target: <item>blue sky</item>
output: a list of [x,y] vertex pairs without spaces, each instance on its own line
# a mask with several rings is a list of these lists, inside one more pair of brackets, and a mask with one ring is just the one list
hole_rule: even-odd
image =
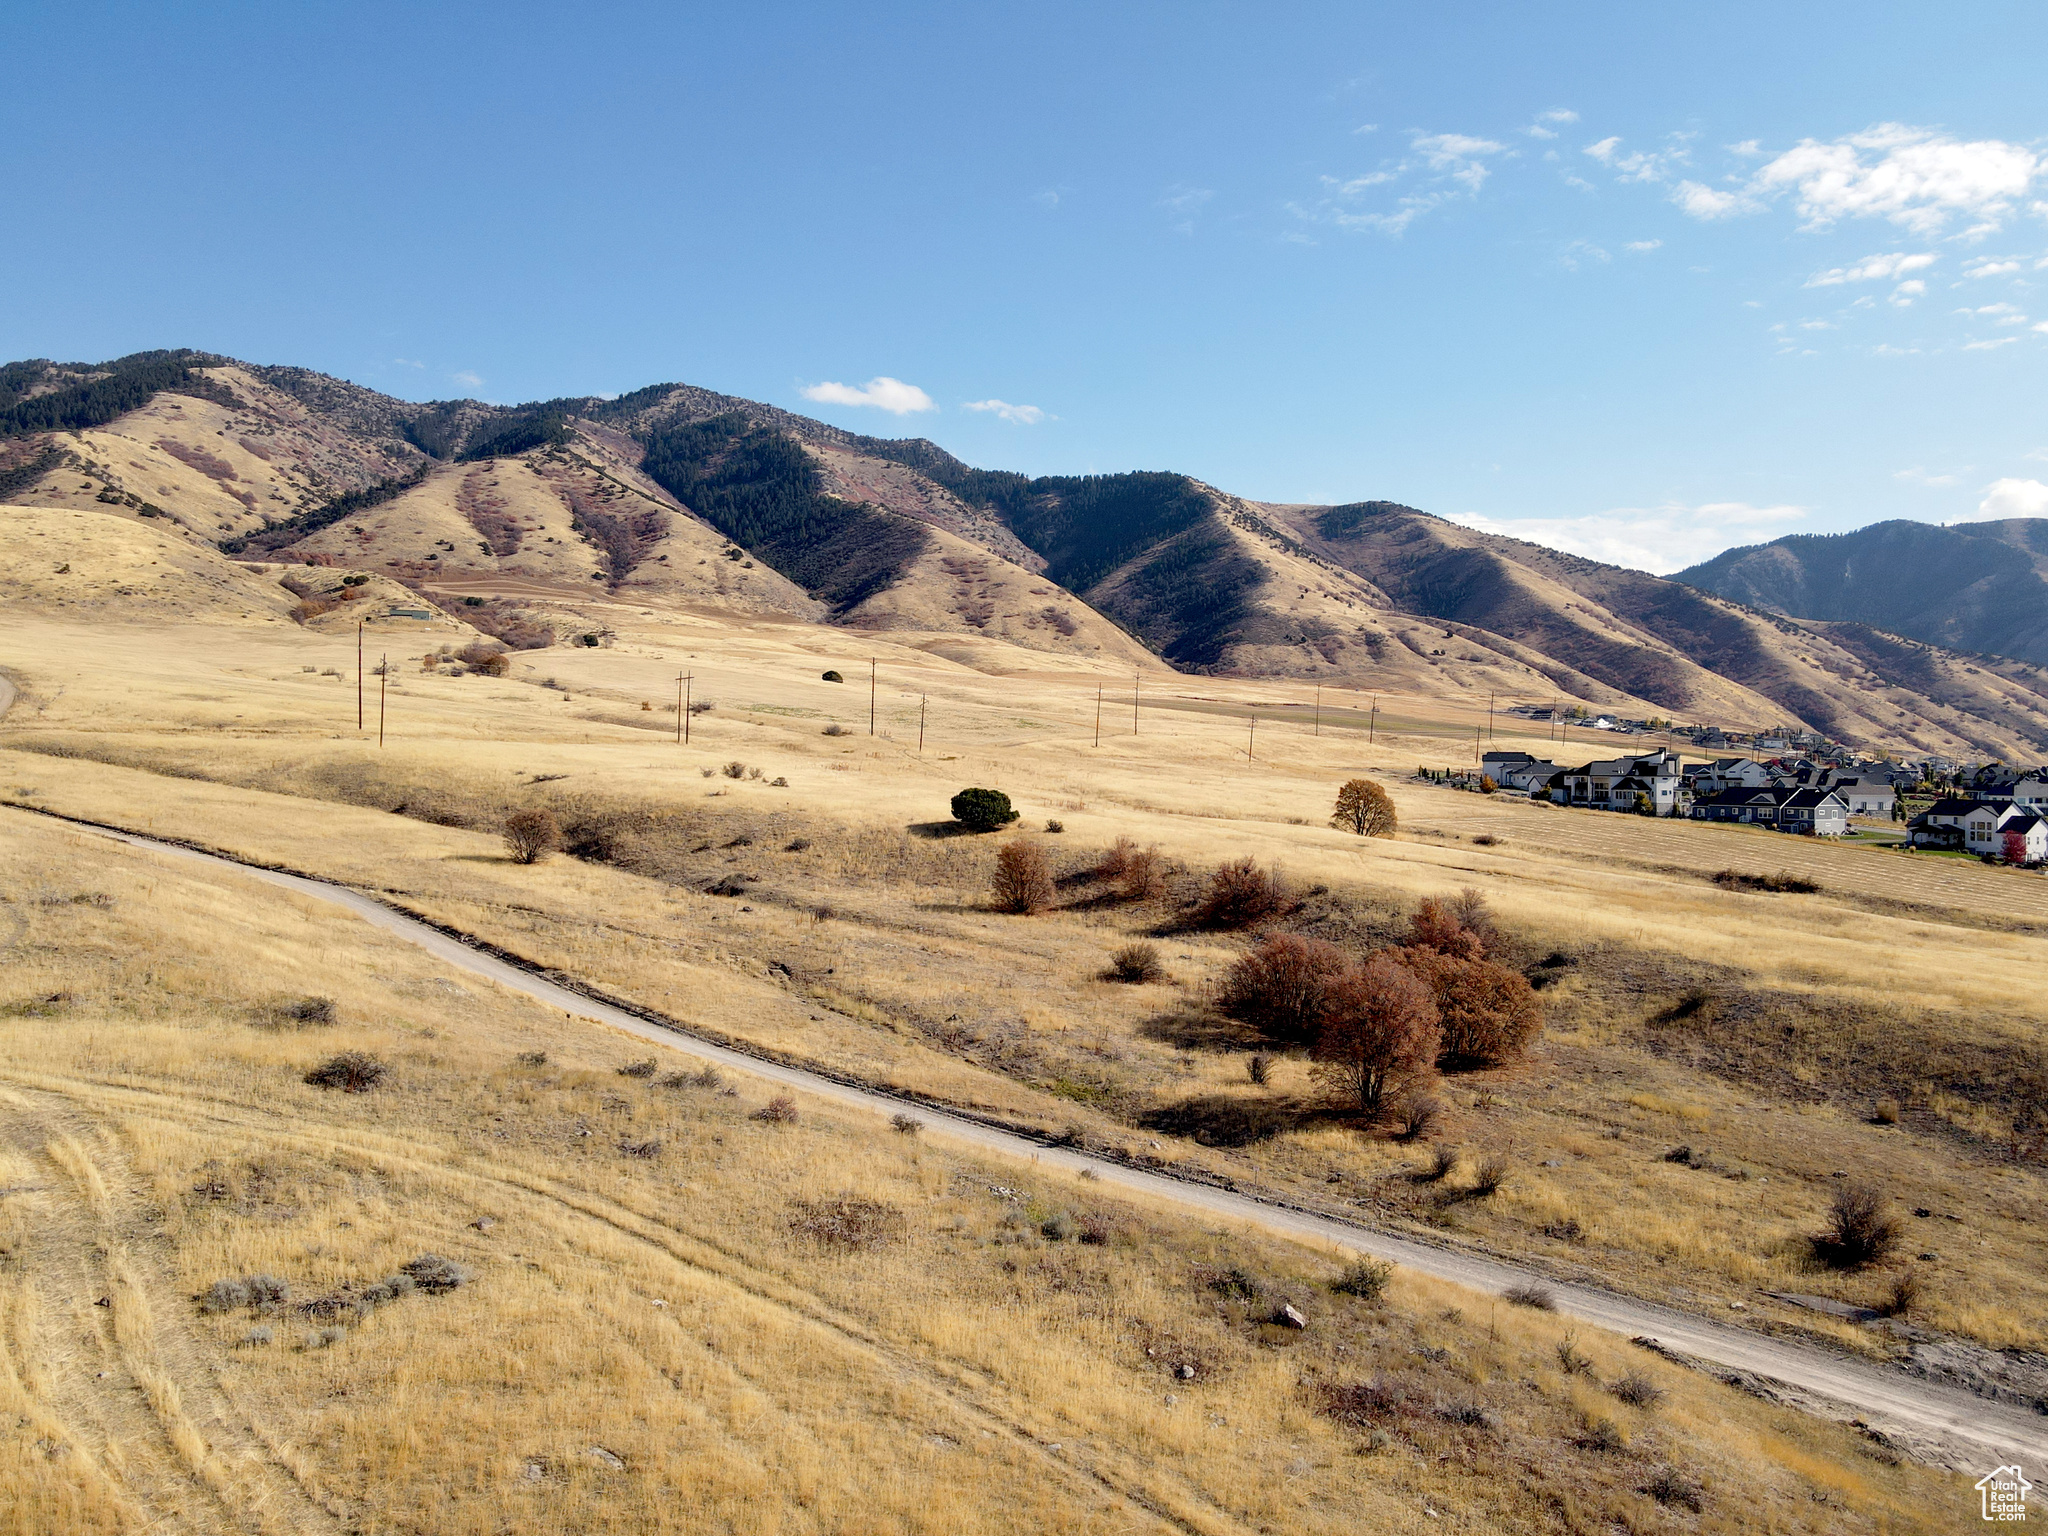
[[0,354],[75,359],[178,344],[315,367],[409,398],[528,399],[686,380],[883,435],[927,435],[973,463],[1042,473],[1176,468],[1251,498],[1298,502],[1382,498],[1649,569],[1673,569],[1728,545],[1901,517],[2048,516],[2048,11],[2039,6],[1633,5],[731,5],[21,4],[0,15],[11,88],[0,103],[6,200]]

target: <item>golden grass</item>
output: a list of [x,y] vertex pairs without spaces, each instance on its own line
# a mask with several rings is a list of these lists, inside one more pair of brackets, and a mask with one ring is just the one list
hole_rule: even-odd
[[[1400,1275],[1383,1310],[1330,1295],[1331,1259],[1250,1233],[1213,1229],[1063,1177],[973,1158],[807,1102],[791,1125],[749,1119],[766,1090],[736,1078],[737,1097],[616,1074],[647,1047],[442,971],[410,946],[233,874],[194,871],[17,813],[6,813],[0,889],[20,923],[9,956],[10,1013],[0,1024],[0,1221],[0,1398],[18,1426],[0,1453],[0,1529],[719,1532],[1261,1531],[1662,1529],[1669,1519],[1639,1488],[1664,1464],[1705,1482],[1705,1530],[1935,1529],[1968,1495],[1964,1479],[1873,1460],[1852,1432],[1758,1403],[1600,1336],[1579,1339],[1602,1381],[1642,1368],[1671,1394],[1655,1413],[1623,1408],[1554,1365],[1561,1322]],[[294,1302],[352,1295],[425,1250],[471,1267],[471,1284],[332,1318],[200,1314],[191,1299],[219,1278],[266,1271],[289,1280]],[[905,1213],[899,1240],[841,1253],[791,1228],[795,1201],[880,1200]],[[1313,1383],[1375,1379],[1407,1386],[1420,1406],[1375,1437],[1316,1413]],[[340,1046],[375,1051],[394,1071],[368,1095],[325,1093],[299,1081],[305,1067]],[[1205,1280],[1234,1267],[1312,1313],[1306,1334],[1268,1328]],[[314,992],[333,999],[334,1024],[281,1028],[275,1003]],[[1063,1210],[1100,1220],[1106,1243],[1049,1242],[1038,1225]],[[1595,1410],[1627,1425],[1624,1451],[1578,1443]],[[1466,1404],[1492,1425],[1453,1425],[1434,1407]],[[654,1158],[621,1155],[624,1140],[663,1142]]]

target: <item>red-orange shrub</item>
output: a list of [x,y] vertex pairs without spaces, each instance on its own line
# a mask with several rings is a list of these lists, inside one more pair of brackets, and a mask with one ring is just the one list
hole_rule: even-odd
[[1387,953],[1418,976],[1430,988],[1438,1007],[1441,1031],[1439,1065],[1455,1068],[1500,1065],[1520,1057],[1542,1032],[1543,1007],[1525,978],[1508,967],[1484,960],[1463,958],[1416,946]]
[[1313,1041],[1322,1024],[1325,1001],[1331,988],[1350,968],[1349,958],[1332,943],[1291,935],[1273,935],[1234,962],[1219,984],[1215,1001],[1219,1011],[1250,1024],[1276,1039]]
[[1376,1114],[1391,1102],[1429,1082],[1440,1046],[1438,1010],[1431,990],[1415,973],[1385,952],[1356,967],[1350,967],[1326,985],[1322,1002],[1323,1021],[1313,1049],[1317,1075],[1366,1115]]

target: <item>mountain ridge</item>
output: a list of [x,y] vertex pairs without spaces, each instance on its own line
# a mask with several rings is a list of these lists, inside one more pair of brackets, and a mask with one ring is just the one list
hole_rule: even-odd
[[[140,353],[93,366],[33,360],[0,367],[0,484],[6,500],[154,518],[229,552],[371,570],[428,590],[611,594],[866,628],[997,638],[1034,649],[1190,672],[1297,678],[1359,688],[1567,699],[1643,717],[1663,715],[1735,729],[1808,728],[1853,744],[2017,757],[2048,748],[2048,671],[2028,659],[1967,655],[1873,611],[1788,613],[1787,593],[1811,610],[1817,585],[1774,544],[1731,552],[1672,581],[1468,528],[1387,500],[1320,506],[1255,503],[1174,471],[1038,477],[971,466],[929,440],[871,438],[762,403],[681,383],[504,406],[473,400],[409,403],[312,370],[186,350]],[[2032,525],[1983,525],[2001,532],[1958,536],[1949,585],[1982,586],[1992,550],[1994,598],[2048,570]]]

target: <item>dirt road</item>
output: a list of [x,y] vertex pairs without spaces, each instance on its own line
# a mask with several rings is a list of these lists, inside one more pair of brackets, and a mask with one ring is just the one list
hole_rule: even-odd
[[[1783,1341],[1590,1286],[1559,1283],[1511,1263],[1443,1248],[1094,1157],[1080,1150],[1051,1146],[926,1106],[915,1108],[929,1133],[976,1149],[1072,1174],[1088,1168],[1104,1183],[1206,1213],[1238,1220],[1329,1250],[1369,1255],[1495,1296],[1516,1285],[1541,1284],[1554,1295],[1559,1312],[1626,1336],[1648,1336],[1666,1347],[1729,1369],[1763,1377],[1844,1405],[1880,1424],[1983,1446],[1987,1468],[2003,1460],[2048,1465],[2048,1418],[1808,1345]],[[791,1066],[759,1060],[591,999],[415,920],[356,890],[307,877],[265,869],[123,831],[93,828],[101,835],[175,859],[230,870],[331,903],[461,969],[542,1003],[663,1046],[860,1111],[890,1116],[905,1109],[904,1101]],[[0,679],[0,712],[12,690]]]

